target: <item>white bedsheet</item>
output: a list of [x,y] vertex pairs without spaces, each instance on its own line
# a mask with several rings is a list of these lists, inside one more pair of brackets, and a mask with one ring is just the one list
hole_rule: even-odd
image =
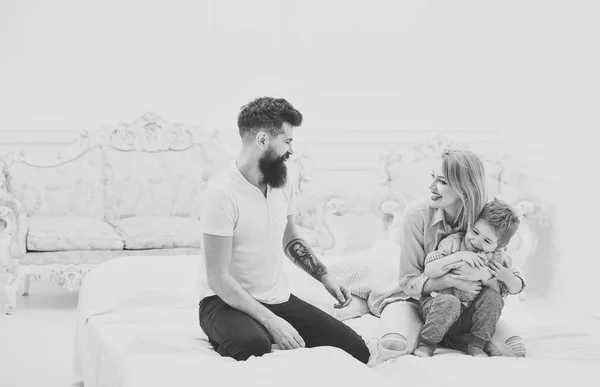
[[[320,348],[280,351],[244,362],[221,357],[212,350],[198,324],[195,284],[197,259],[186,257],[134,257],[110,261],[91,272],[85,280],[80,293],[75,354],[75,373],[83,379],[86,387],[143,387],[223,385],[300,386],[362,386],[367,385],[438,386],[557,386],[576,387],[597,385],[600,372],[600,343],[567,311],[561,311],[556,304],[534,310],[535,302],[508,302],[503,314],[525,340],[529,356],[524,359],[502,358],[474,358],[455,351],[439,349],[432,358],[426,359],[410,356],[404,356],[369,369],[344,352],[334,348]],[[368,341],[377,336],[378,318],[371,314],[345,322]],[[325,307],[331,303],[326,293],[302,288],[297,290]],[[301,287],[309,287],[312,283],[307,281]]]
[[259,358],[251,358],[245,362],[238,362],[230,358],[224,358],[213,351],[198,325],[195,309],[145,309],[94,316],[89,319],[77,349],[80,354],[87,354],[81,363],[85,387],[96,387],[237,386],[249,385],[266,386],[306,386],[329,385],[362,386],[372,383],[378,386],[392,386],[385,379],[341,350],[328,347],[287,351],[277,351]]

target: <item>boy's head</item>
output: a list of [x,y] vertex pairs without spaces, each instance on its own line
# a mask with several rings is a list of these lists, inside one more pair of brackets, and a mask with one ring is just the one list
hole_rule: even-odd
[[511,206],[501,200],[495,199],[486,204],[480,213],[474,225],[468,229],[465,238],[465,243],[470,250],[488,252],[492,252],[507,245],[518,229],[520,222],[517,214]]

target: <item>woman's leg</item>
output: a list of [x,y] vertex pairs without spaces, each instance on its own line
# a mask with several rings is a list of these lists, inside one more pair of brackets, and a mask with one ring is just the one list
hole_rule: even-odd
[[496,326],[495,332],[491,339],[486,346],[485,350],[489,355],[494,356],[521,357],[526,357],[526,348],[522,338],[516,334],[516,332],[501,317]]
[[398,301],[390,304],[386,306],[381,315],[380,322],[380,341],[378,347],[380,357],[385,361],[403,355],[413,353],[418,343],[419,336],[423,323],[419,310],[419,304],[415,301]]

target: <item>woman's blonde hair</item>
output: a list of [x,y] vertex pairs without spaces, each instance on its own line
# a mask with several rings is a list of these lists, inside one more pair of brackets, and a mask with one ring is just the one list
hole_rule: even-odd
[[454,189],[462,199],[463,207],[460,211],[457,217],[459,229],[464,232],[468,227],[472,227],[482,209],[487,201],[487,193],[485,181],[485,172],[483,164],[480,158],[470,151],[464,150],[445,150],[442,155],[442,171],[450,187]]

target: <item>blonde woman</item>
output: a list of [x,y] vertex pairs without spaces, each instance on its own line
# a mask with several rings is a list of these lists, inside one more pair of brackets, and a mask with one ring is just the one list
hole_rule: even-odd
[[[458,150],[447,150],[442,155],[439,165],[432,172],[433,181],[429,188],[432,194],[423,200],[412,203],[406,208],[400,230],[401,255],[400,262],[399,288],[393,297],[401,300],[387,305],[381,316],[381,338],[377,346],[378,360],[387,360],[401,355],[413,353],[418,342],[418,337],[423,323],[419,313],[419,299],[424,295],[450,288],[455,288],[474,295],[478,295],[482,288],[480,279],[488,279],[491,275],[486,268],[473,268],[466,262],[458,262],[452,265],[450,273],[438,278],[427,278],[424,274],[424,262],[426,255],[437,248],[440,241],[452,233],[463,231],[472,226],[487,200],[484,168],[480,159],[470,151]],[[500,321],[496,328],[496,332],[486,349],[491,355],[524,356],[525,350],[521,338],[510,334],[507,326]]]

